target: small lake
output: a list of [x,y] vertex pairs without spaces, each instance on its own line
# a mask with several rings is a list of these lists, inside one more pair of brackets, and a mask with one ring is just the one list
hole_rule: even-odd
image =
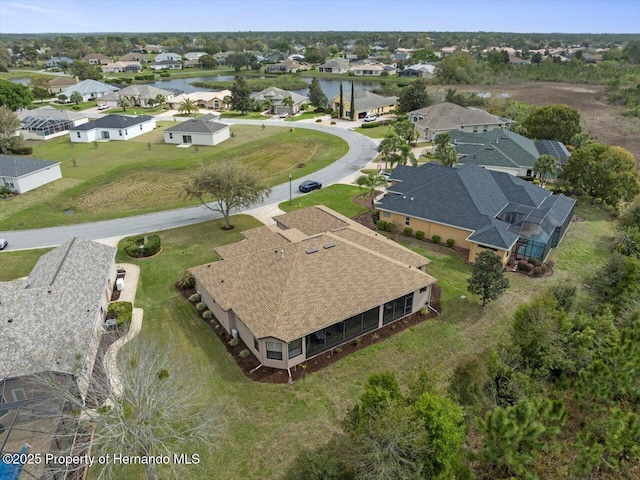
[[[214,91],[214,89],[208,89],[194,86],[190,84],[196,82],[219,81],[235,81],[236,76],[202,76],[191,78],[173,78],[159,80],[148,84],[160,88],[176,88],[182,90],[186,93],[191,93],[195,91]],[[339,94],[340,84],[343,83],[343,94],[346,96],[350,95],[351,80],[327,79],[319,79],[320,86],[327,97],[330,100]],[[381,87],[380,82],[372,82],[354,81],[354,90],[371,90]],[[308,96],[308,88],[291,91],[302,95]],[[302,77],[306,81],[310,83],[314,77]],[[260,78],[266,77],[256,77]]]

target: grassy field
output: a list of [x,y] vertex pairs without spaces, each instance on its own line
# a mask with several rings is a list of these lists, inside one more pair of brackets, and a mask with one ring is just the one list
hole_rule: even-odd
[[260,173],[269,184],[274,185],[287,181],[290,173],[295,179],[304,176],[329,164],[344,155],[348,149],[346,142],[336,136],[308,130],[238,125],[232,127],[233,137],[216,147],[180,148],[164,143],[162,129],[173,122],[158,122],[160,128],[125,142],[113,142],[93,144],[73,144],[65,137],[44,142],[33,142],[34,158],[62,161],[63,179],[30,192],[2,201],[0,212],[0,230],[35,228],[107,219],[197,204],[185,199],[182,193],[182,183],[200,163],[207,163],[222,159],[235,159]]
[[[225,419],[222,432],[213,448],[195,446],[193,451],[201,454],[202,463],[199,468],[187,467],[181,472],[186,480],[210,478],[213,471],[216,479],[279,479],[294,456],[304,447],[324,442],[340,427],[339,422],[361,393],[365,381],[372,372],[387,369],[397,372],[402,382],[422,365],[444,381],[458,361],[465,356],[483,351],[495,345],[509,333],[511,316],[517,305],[554,283],[571,281],[581,283],[606,260],[606,243],[613,230],[612,219],[602,211],[587,205],[580,205],[575,213],[587,222],[574,222],[560,246],[552,255],[556,263],[553,277],[533,279],[514,273],[507,274],[512,287],[499,299],[482,309],[477,299],[467,293],[465,284],[471,270],[452,249],[424,242],[411,241],[411,248],[432,260],[425,270],[437,278],[442,291],[442,316],[418,325],[341,360],[321,371],[307,376],[293,385],[278,385],[257,383],[247,380],[237,367],[212,331],[196,314],[194,308],[175,291],[173,284],[183,269],[218,259],[211,247],[241,240],[240,231],[260,224],[249,216],[232,217],[235,231],[221,231],[221,220],[160,232],[164,251],[155,258],[131,261],[120,249],[117,260],[137,263],[142,270],[135,304],[145,310],[142,337],[156,339],[162,347],[171,345],[176,356],[198,375],[212,403]],[[30,252],[0,254],[4,266],[5,254],[11,259],[13,276],[26,276],[36,256]],[[307,200],[331,190],[327,189],[303,197]]]
[[221,118],[233,118],[244,119],[259,120],[263,120],[271,118],[271,117],[263,115],[259,112],[250,112],[243,114],[238,111],[226,111],[221,113]]
[[289,205],[289,201],[282,202],[277,206],[282,210],[287,212],[314,205],[324,205],[337,211],[348,217],[354,217],[362,213],[366,213],[368,209],[360,205],[353,203],[352,200],[355,196],[368,192],[360,187],[341,184],[335,184],[320,190],[316,190],[306,195],[294,199],[293,205]]

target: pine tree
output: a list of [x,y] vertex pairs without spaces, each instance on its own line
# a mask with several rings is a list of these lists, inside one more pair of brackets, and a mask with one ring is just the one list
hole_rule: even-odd
[[309,99],[311,104],[317,109],[324,109],[327,105],[327,98],[323,91],[321,87],[318,78],[314,77],[310,85],[309,90]]
[[231,108],[240,111],[244,114],[251,109],[252,101],[250,94],[250,90],[244,78],[240,76],[235,81],[231,89]]
[[344,114],[343,99],[343,90],[342,81],[340,84],[340,93],[339,112],[339,118],[342,119]]
[[471,278],[468,279],[468,291],[473,294],[482,296],[482,306],[485,306],[489,301],[497,299],[509,286],[509,281],[504,275],[503,266],[501,258],[491,251],[486,250],[477,255]]

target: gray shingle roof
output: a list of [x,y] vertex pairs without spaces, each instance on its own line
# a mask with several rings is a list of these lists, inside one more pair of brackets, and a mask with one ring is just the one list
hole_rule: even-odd
[[0,155],[0,177],[18,178],[37,171],[51,166],[60,164],[60,162],[36,159],[32,158],[8,155]]
[[85,131],[92,130],[96,128],[116,128],[120,129],[124,128],[128,128],[154,119],[154,117],[143,115],[135,116],[113,115],[105,115],[105,116],[90,122],[73,127],[70,131],[79,131],[77,130]]
[[144,99],[154,98],[158,95],[173,96],[174,92],[148,85],[133,85],[126,87],[117,92],[112,92],[97,99],[103,101],[111,100],[112,101],[117,101],[120,96],[141,98]]
[[513,123],[513,121],[493,115],[483,110],[469,107],[465,108],[455,104],[447,102],[434,105],[407,113],[410,119],[419,118],[415,123],[421,126],[435,131],[444,130],[455,130],[462,126],[485,125],[503,125]]
[[[202,118],[191,119],[177,124],[165,130],[167,132],[194,133],[214,133],[231,127],[229,125],[217,122],[212,119],[201,117]],[[218,118],[213,116],[211,117]]]
[[457,152],[463,157],[458,161],[463,164],[473,164],[481,166],[490,166],[514,168],[527,167],[532,167],[539,154],[534,141],[523,136],[505,129],[498,129],[487,132],[477,133],[458,131],[449,132]]
[[472,164],[457,168],[446,167],[435,163],[429,163],[416,167],[403,166],[396,168],[391,178],[400,182],[389,188],[390,194],[381,199],[379,209],[453,226],[470,231],[470,241],[505,249],[511,248],[519,236],[508,229],[510,224],[495,217],[509,204],[523,205],[535,209],[551,208],[553,215],[564,220],[575,202],[561,195],[553,196],[550,192],[509,174],[487,170]]
[[0,312],[0,378],[26,375],[42,371],[51,371],[78,374],[78,366],[92,366],[95,355],[91,348],[95,324],[113,265],[116,249],[96,242],[75,238],[42,256],[30,274],[28,280],[18,280],[11,282],[0,282],[0,301],[2,305]]
[[282,100],[290,95],[295,105],[303,102],[308,101],[308,98],[302,95],[275,87],[269,87],[261,91],[250,94],[252,98],[260,100],[264,100],[266,99],[271,100],[273,104],[281,104]]
[[68,88],[60,93],[59,95],[66,95],[69,99],[73,92],[77,91],[83,95],[88,94],[94,93],[98,95],[104,93],[117,91],[117,88],[99,81],[94,80],[90,79],[86,79],[74,85],[72,85]]

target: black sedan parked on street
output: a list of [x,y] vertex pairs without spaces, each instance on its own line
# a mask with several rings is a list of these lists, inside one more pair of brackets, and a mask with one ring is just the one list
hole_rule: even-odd
[[300,192],[307,193],[316,189],[320,189],[323,185],[319,182],[310,180],[307,180],[300,184],[299,189]]

